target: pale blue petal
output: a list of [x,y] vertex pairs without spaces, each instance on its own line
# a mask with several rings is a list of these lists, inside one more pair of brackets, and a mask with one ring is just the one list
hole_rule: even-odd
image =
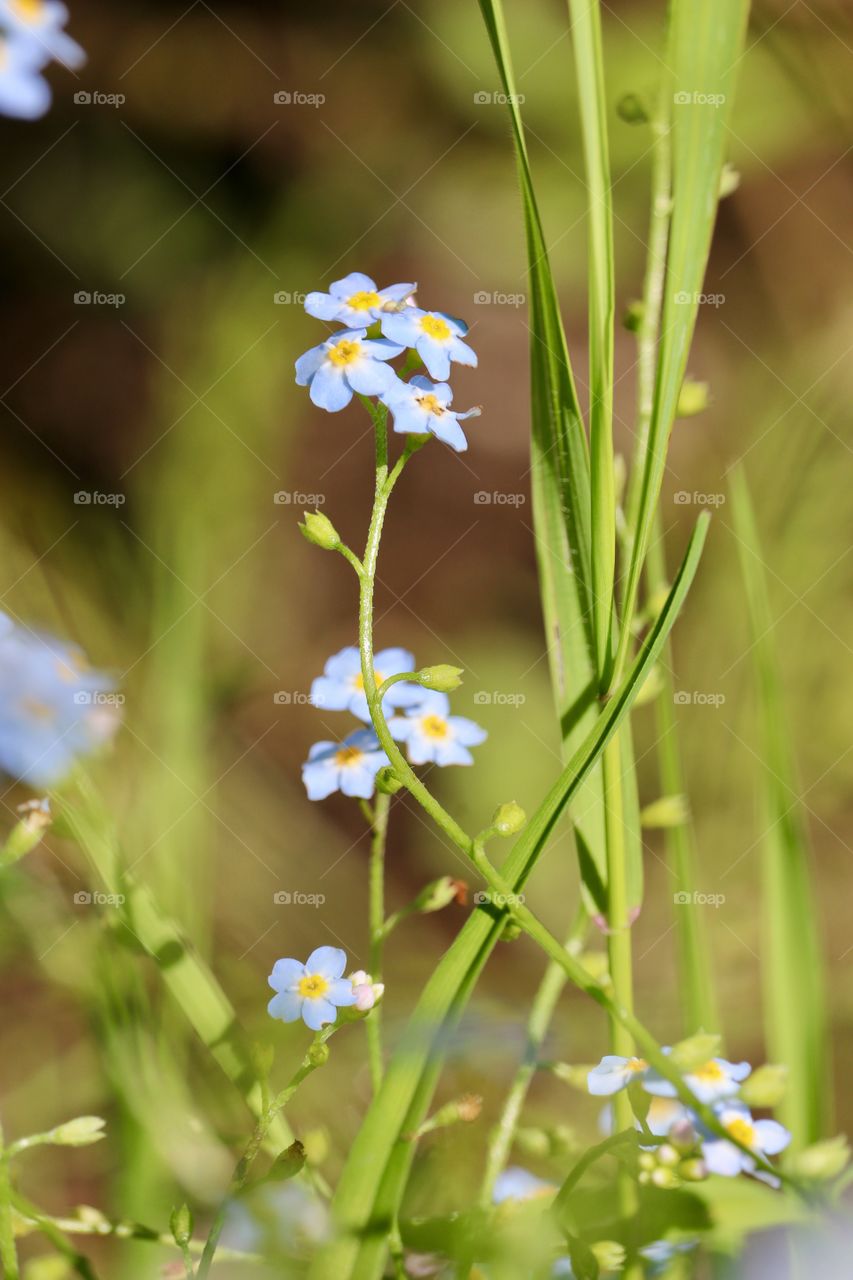
[[439,439],[457,452],[465,452],[468,447],[467,439],[453,414],[446,413],[441,415],[431,415],[429,422],[429,430]]
[[347,646],[328,659],[324,668],[324,674],[334,679],[343,680],[357,675],[360,671],[360,656],[358,648],[354,646]]
[[368,358],[364,358],[347,367],[345,371],[346,378],[351,388],[361,394],[370,396],[378,395],[393,385],[394,381],[398,380],[395,371],[386,365]]
[[393,428],[395,432],[403,434],[424,434],[430,429],[431,415],[414,401],[398,400],[394,402],[388,401],[389,409],[393,419]]
[[391,647],[382,650],[375,654],[374,661],[374,669],[381,673],[384,678],[394,675],[415,670],[415,657],[411,652],[404,649]]
[[284,991],[295,985],[305,975],[305,966],[296,959],[284,958],[276,961],[267,982],[275,991]]
[[304,304],[306,312],[313,317],[325,321],[333,321],[339,318],[343,309],[340,300],[328,294],[319,292],[311,292],[306,296]]
[[488,736],[487,731],[471,720],[461,716],[451,716],[448,721],[456,739],[466,746],[477,746],[484,742]]
[[406,718],[395,716],[388,721],[389,729],[395,740],[400,741],[407,741],[411,734],[415,726],[413,721]]
[[314,678],[311,687],[310,697],[312,705],[325,710],[339,711],[348,710],[352,694],[352,687],[351,683],[333,679],[326,676]]
[[413,708],[422,706],[424,690],[421,686],[407,682],[402,682],[392,686],[383,700],[383,709],[386,705],[396,708]]
[[774,1155],[784,1150],[789,1144],[791,1140],[791,1134],[785,1127],[776,1121],[767,1119],[755,1121],[755,1128],[757,1136],[759,1149],[768,1155]]
[[375,774],[387,761],[381,760],[372,765],[366,761],[358,765],[351,765],[342,769],[340,775],[340,787],[342,794],[350,797],[369,799],[373,796],[375,788]]
[[309,956],[305,965],[305,971],[310,975],[317,974],[330,981],[341,977],[346,967],[347,959],[344,949],[328,946],[321,946],[313,951]]
[[312,762],[327,757],[332,754],[337,750],[337,743],[329,741],[321,741],[310,746],[308,759]]
[[339,411],[348,405],[352,398],[353,392],[342,372],[325,362],[315,374],[310,383],[309,395],[314,404],[331,412]]
[[312,801],[321,801],[338,790],[338,770],[332,762],[325,763],[307,763],[302,766],[302,780],[305,786],[308,798]]
[[267,1007],[269,1015],[284,1022],[289,1023],[298,1020],[302,1011],[302,1007],[304,1002],[303,998],[294,992],[279,992],[269,1002]]
[[437,742],[435,750],[435,760],[438,765],[443,767],[453,765],[467,766],[474,764],[474,759],[466,747],[452,740]]
[[303,1002],[302,1011],[302,1017],[304,1022],[311,1030],[318,1031],[324,1026],[334,1022],[337,1016],[336,1008],[328,1000],[322,999],[307,999]]
[[404,346],[390,341],[384,338],[365,340],[362,345],[366,353],[375,360],[386,361],[394,358],[402,353]]
[[401,312],[389,313],[383,313],[381,320],[381,331],[386,338],[405,347],[414,347],[420,331],[419,319],[426,313],[415,307],[411,307]]
[[296,379],[297,385],[306,386],[325,360],[325,348],[322,344],[311,349],[298,358],[295,363]]
[[478,358],[476,354],[470,346],[458,338],[454,338],[449,345],[450,351],[450,359],[465,366],[473,367],[477,367],[478,362]]
[[351,981],[346,978],[339,978],[330,982],[329,989],[326,996],[330,1003],[338,1007],[347,1007],[355,1004],[357,999]]
[[364,273],[354,272],[330,285],[330,293],[338,299],[345,300],[358,292],[378,292],[375,282]]
[[417,721],[415,721],[407,740],[407,752],[410,763],[417,765],[422,765],[435,760],[436,744],[434,739],[428,737],[421,732]]
[[450,372],[450,356],[447,342],[438,342],[433,338],[422,334],[417,340],[416,349],[433,379],[444,382],[449,376]]
[[606,1055],[597,1066],[588,1073],[587,1084],[590,1093],[594,1096],[611,1096],[625,1087],[631,1077],[631,1073],[627,1069],[628,1058],[614,1055]]
[[704,1144],[702,1153],[705,1164],[710,1172],[727,1177],[735,1177],[745,1168],[749,1166],[749,1161],[735,1145],[727,1141],[720,1140]]

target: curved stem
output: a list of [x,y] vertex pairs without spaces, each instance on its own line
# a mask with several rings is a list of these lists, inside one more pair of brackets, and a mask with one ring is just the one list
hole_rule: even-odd
[[12,1194],[9,1163],[4,1151],[2,1127],[0,1130],[0,1254],[5,1280],[18,1280],[19,1273],[17,1255],[12,1222]]
[[[370,934],[369,971],[372,981],[380,981],[382,977],[385,930],[385,892],[384,887],[385,855],[390,803],[390,795],[380,793],[377,797],[372,819],[372,832],[369,879],[369,928]],[[381,1085],[383,1073],[381,1006],[379,1001],[366,1020],[366,1025],[372,1086],[375,1095]]]

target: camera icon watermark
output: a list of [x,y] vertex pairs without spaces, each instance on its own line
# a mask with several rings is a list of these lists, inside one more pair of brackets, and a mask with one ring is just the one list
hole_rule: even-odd
[[473,695],[473,701],[475,705],[492,705],[518,707],[522,706],[526,701],[526,695],[519,693],[511,693],[499,691],[492,691],[478,690]]
[[525,305],[527,298],[524,293],[507,293],[499,291],[490,291],[480,290],[473,294],[473,304],[478,305],[485,305],[508,306],[516,308]]
[[73,296],[74,305],[89,306],[108,306],[116,308],[123,306],[126,301],[126,295],[122,293],[110,293],[103,291],[77,290]]
[[708,493],[696,491],[677,491],[673,496],[674,505],[693,505],[713,507],[720,507],[726,503],[726,493]]
[[524,105],[527,97],[523,94],[507,94],[501,91],[490,92],[488,91],[476,91],[473,95],[474,105]]
[[273,296],[274,305],[304,305],[306,294],[303,292],[295,291],[277,290]]
[[98,90],[91,91],[79,90],[74,93],[73,98],[74,105],[86,105],[109,106],[117,110],[126,103],[126,95],[119,93],[109,93]]
[[89,891],[81,890],[74,893],[73,898],[74,905],[119,907],[125,905],[126,899],[124,894],[109,894],[99,891]]
[[299,691],[278,690],[273,695],[273,703],[276,705],[321,705],[315,703],[310,694]]
[[511,908],[525,904],[526,900],[525,894],[503,893],[490,890],[488,891],[475,891],[472,900],[475,905],[490,905],[500,908]]
[[126,696],[118,692],[81,690],[74,693],[73,698],[74,704],[80,706],[95,706],[120,707],[126,703]]
[[678,106],[687,105],[709,105],[715,107],[721,107],[726,101],[726,94],[712,94],[695,91],[691,92],[681,91],[673,94],[673,103]]
[[313,92],[306,92],[298,90],[280,90],[273,93],[273,102],[277,105],[284,105],[309,106],[317,108],[323,105],[326,101],[326,97],[323,93]]
[[308,906],[316,908],[322,907],[326,901],[326,896],[321,893],[308,893],[301,891],[294,891],[278,890],[273,895],[273,901],[276,906]]
[[93,505],[121,507],[126,501],[126,495],[122,493],[103,493],[99,491],[77,491],[73,496],[74,505],[83,506]]
[[707,692],[695,691],[678,691],[673,694],[673,701],[675,705],[685,705],[708,706],[718,708],[724,705],[726,701],[726,695],[720,692]]
[[708,894],[697,891],[687,892],[674,893],[673,898],[674,905],[683,906],[690,905],[719,907],[725,904],[727,897],[723,894]]
[[679,291],[674,294],[674,300],[677,305],[709,305],[718,308],[725,304],[727,295],[720,293],[707,293],[699,292]]
[[308,493],[301,491],[277,491],[273,496],[274,505],[290,505],[317,508],[324,505],[326,501],[326,494]]
[[523,493],[513,493],[502,491],[476,491],[473,497],[474,505],[486,505],[507,506],[519,508],[526,503],[528,497]]

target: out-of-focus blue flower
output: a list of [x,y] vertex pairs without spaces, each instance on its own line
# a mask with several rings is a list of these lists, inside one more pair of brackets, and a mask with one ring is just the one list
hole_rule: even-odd
[[323,343],[303,354],[295,363],[297,385],[309,387],[309,395],[314,404],[331,412],[339,411],[349,404],[354,393],[372,396],[389,391],[398,379],[396,373],[384,362],[400,354],[403,347],[381,338],[370,340],[366,338],[367,328],[353,328],[339,331]]
[[405,742],[410,763],[417,765],[433,762],[441,765],[473,765],[473,758],[468,748],[479,745],[486,740],[487,732],[468,718],[449,715],[449,700],[446,694],[426,690],[420,705],[408,711],[405,717],[394,717],[388,724],[395,739]]
[[449,407],[452,400],[452,390],[447,383],[434,383],[419,374],[406,383],[399,379],[382,398],[389,408],[394,420],[394,430],[399,433],[416,434],[431,433],[457,451],[465,451],[468,446],[466,436],[458,424],[460,420],[479,415],[481,409],[473,408],[463,413],[452,411]]
[[342,977],[347,963],[346,953],[341,949],[327,946],[314,949],[305,964],[291,958],[277,960],[267,981],[276,994],[267,1005],[270,1015],[287,1023],[296,1021],[301,1017],[308,1028],[317,1031],[336,1020],[338,1007],[354,1006],[357,998],[351,981]]
[[310,801],[323,800],[339,789],[346,796],[368,799],[374,794],[376,775],[379,769],[388,765],[389,761],[373,731],[369,729],[358,729],[339,743],[327,741],[318,742],[311,747],[308,760],[302,765],[302,777]]
[[28,38],[42,51],[44,64],[52,58],[73,70],[82,66],[86,59],[84,49],[64,31],[69,16],[67,6],[59,0],[0,0],[0,25],[13,34]]
[[522,1167],[511,1166],[500,1173],[495,1181],[492,1198],[494,1204],[501,1204],[508,1201],[524,1201],[546,1196],[556,1192],[556,1186],[538,1177]]
[[399,283],[380,290],[373,279],[361,273],[355,272],[331,284],[328,293],[318,292],[309,293],[305,300],[305,309],[311,316],[326,321],[340,322],[349,327],[365,326],[381,317],[384,313],[397,311],[403,307],[418,287],[412,283]]
[[392,341],[416,350],[432,378],[444,383],[449,378],[451,361],[474,368],[477,364],[477,355],[462,339],[468,330],[463,322],[440,312],[422,310],[416,307],[408,307],[396,314],[384,314],[381,319],[382,333]]
[[108,676],[91,668],[81,650],[47,635],[37,634],[13,623],[6,615],[0,614],[0,767],[8,774],[39,790],[55,786],[69,774],[77,758],[90,753],[110,740],[119,725],[120,713],[113,683]]
[[607,1055],[602,1058],[601,1062],[588,1073],[587,1082],[589,1092],[594,1096],[610,1096],[621,1091],[634,1081],[643,1079],[648,1071],[648,1064],[645,1060],[635,1057],[627,1058],[614,1055]]
[[[365,722],[371,721],[364,691],[359,650],[349,645],[333,656],[325,663],[324,674],[313,681],[311,688],[311,703],[322,710],[349,711]],[[401,648],[387,648],[374,656],[374,674],[378,686],[390,676],[416,670],[412,653]],[[419,686],[406,682],[400,682],[391,686],[383,698],[383,708],[403,708],[415,706],[423,700],[424,692]]]
[[[715,1110],[722,1127],[733,1137],[758,1155],[769,1156],[778,1154],[787,1147],[791,1139],[789,1131],[777,1121],[766,1119],[754,1120],[748,1108],[742,1102],[719,1105]],[[706,1137],[702,1149],[702,1155],[709,1172],[732,1178],[742,1172],[751,1173],[756,1169],[755,1162],[737,1146],[705,1130]]]
[[[715,1058],[690,1072],[684,1074],[685,1083],[700,1101],[709,1105],[737,1095],[740,1084],[751,1074],[751,1065],[747,1062],[733,1063],[721,1058]],[[644,1089],[651,1094],[663,1097],[677,1097],[675,1085],[651,1069],[644,1080]],[[669,1053],[669,1047],[663,1051]]]
[[40,73],[49,59],[47,54],[31,37],[5,33],[0,28],[0,114],[21,119],[38,119],[46,113],[51,103],[51,91],[47,82]]
[[647,1265],[645,1269],[647,1275],[651,1277],[662,1275],[677,1256],[693,1251],[697,1245],[697,1241],[692,1239],[677,1241],[657,1240],[640,1248],[639,1253]]

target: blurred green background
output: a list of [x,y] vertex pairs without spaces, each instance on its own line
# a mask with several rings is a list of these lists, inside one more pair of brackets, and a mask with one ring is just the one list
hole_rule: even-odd
[[[356,269],[387,282],[417,279],[422,303],[466,317],[481,364],[454,377],[458,405],[483,404],[464,457],[433,446],[408,470],[391,510],[379,574],[377,646],[407,644],[421,663],[454,661],[469,673],[454,706],[490,730],[474,769],[431,778],[465,827],[481,827],[501,799],[534,806],[559,768],[534,562],[528,477],[527,342],[522,228],[505,113],[476,4],[450,0],[341,4],[109,4],[78,2],[69,28],[91,56],[79,78],[55,68],[53,112],[36,126],[1,122],[2,609],[80,642],[96,663],[117,673],[126,697],[124,730],[97,775],[120,825],[127,859],[207,957],[250,1030],[275,1042],[282,1079],[303,1052],[305,1031],[266,1019],[266,977],[275,959],[332,943],[365,965],[367,840],[360,812],[339,797],[317,806],[306,801],[298,771],[312,741],[348,731],[351,721],[305,704],[327,655],[354,641],[356,600],[349,568],[304,543],[295,523],[313,497],[351,543],[362,542],[372,495],[372,446],[359,408],[326,416],[293,384],[292,361],[324,332],[301,308],[302,295]],[[745,458],[762,526],[785,681],[812,841],[831,994],[836,1079],[853,1069],[849,868],[851,850],[850,395],[853,16],[849,4],[755,4],[730,146],[742,183],[722,206],[690,372],[711,385],[710,409],[677,425],[662,510],[673,560],[701,503],[717,507],[707,556],[676,637],[677,686],[690,700],[679,709],[701,854],[700,890],[726,899],[707,911],[730,1056],[761,1061],[758,758],[744,602],[725,499],[728,469]],[[212,1203],[223,1190],[248,1114],[105,909],[73,900],[96,886],[72,844],[51,840],[0,885],[0,1063],[4,1125],[14,1137],[86,1111],[108,1116],[111,1138],[92,1150],[31,1155],[25,1187],[55,1212],[82,1201],[162,1227],[175,1200]],[[507,5],[534,166],[577,375],[585,395],[585,209],[567,17],[557,0]],[[478,991],[441,1089],[447,1097],[472,1088],[487,1100],[478,1128],[426,1147],[413,1199],[438,1167],[445,1202],[427,1207],[452,1205],[478,1172],[484,1136],[523,1044],[522,1026],[542,961],[524,940],[500,948]],[[616,115],[621,96],[655,89],[663,5],[620,1],[605,7],[620,307],[640,294],[648,207],[649,134]],[[357,1027],[336,1040],[332,1065],[307,1084],[294,1116],[333,1179],[370,1095],[363,1034]],[[678,1032],[671,881],[654,834],[647,836],[647,895],[635,932],[639,1012],[663,1039]],[[386,1015],[390,1039],[466,913],[456,906],[408,925],[388,948]],[[389,904],[402,906],[431,876],[467,870],[406,799],[394,800],[389,854]],[[530,886],[530,901],[556,931],[565,930],[578,900],[567,838],[556,843]],[[604,1020],[580,997],[565,993],[550,1040],[551,1056],[586,1063],[606,1048]],[[560,1084],[538,1081],[530,1098],[529,1121],[596,1132],[596,1108]],[[627,454],[632,442],[634,337],[618,333],[617,447]],[[643,802],[657,798],[653,712],[637,713]],[[150,1245],[123,1247],[122,1276],[152,1275]],[[321,907],[276,903],[278,893],[322,895]],[[28,793],[6,782],[4,824]],[[841,1088],[839,1127],[853,1123],[849,1091]]]

